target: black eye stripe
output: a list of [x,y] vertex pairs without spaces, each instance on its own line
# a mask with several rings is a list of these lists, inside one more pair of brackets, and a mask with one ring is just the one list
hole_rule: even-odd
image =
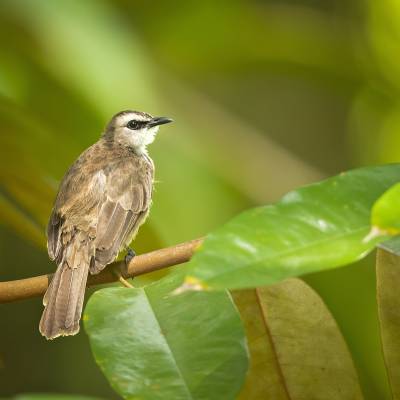
[[146,125],[147,121],[130,120],[127,124],[126,126],[130,129],[135,130],[139,129]]

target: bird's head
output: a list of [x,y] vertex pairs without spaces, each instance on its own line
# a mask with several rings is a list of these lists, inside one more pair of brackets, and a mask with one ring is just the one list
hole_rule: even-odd
[[115,141],[133,148],[135,152],[139,154],[146,153],[146,146],[154,141],[156,133],[157,133],[160,125],[172,122],[172,119],[165,117],[154,117],[147,113],[143,112],[127,110],[120,112],[113,116],[113,117],[106,127],[105,136],[110,137]]

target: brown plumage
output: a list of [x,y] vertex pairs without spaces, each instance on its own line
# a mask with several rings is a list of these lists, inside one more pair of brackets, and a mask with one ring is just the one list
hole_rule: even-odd
[[79,325],[88,273],[96,274],[116,258],[120,250],[127,247],[148,215],[152,196],[154,166],[146,151],[146,145],[152,142],[159,125],[172,121],[165,118],[152,118],[149,114],[130,111],[125,111],[114,116],[100,140],[82,153],[63,178],[47,228],[48,240],[48,252],[51,259],[55,261],[58,267],[43,300],[45,307],[39,326],[40,332],[49,339],[64,335],[73,335],[79,331]]

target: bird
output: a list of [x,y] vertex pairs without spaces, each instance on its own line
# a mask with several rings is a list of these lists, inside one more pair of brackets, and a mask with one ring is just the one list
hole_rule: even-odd
[[116,258],[121,250],[129,249],[127,256],[131,258],[134,254],[129,248],[129,245],[148,216],[152,200],[154,176],[154,164],[147,151],[147,146],[154,141],[160,125],[171,123],[172,119],[165,117],[155,117],[145,112],[126,110],[115,114],[107,125],[98,141],[84,151],[66,172],[60,184],[47,227],[47,246],[49,258],[57,264],[57,268],[43,298],[44,309],[39,325],[39,331],[47,339],[78,334],[80,327],[80,322],[88,274],[97,274]]

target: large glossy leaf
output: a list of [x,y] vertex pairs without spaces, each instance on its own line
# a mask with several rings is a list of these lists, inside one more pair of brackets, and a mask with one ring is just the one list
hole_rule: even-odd
[[400,299],[399,295],[400,279],[400,257],[398,253],[399,248],[399,242],[397,239],[397,244],[392,243],[390,247],[394,248],[395,252],[390,251],[382,248],[378,249],[376,270],[377,276],[377,295],[379,315],[381,330],[382,346],[389,378],[392,394],[394,399],[400,399]]
[[293,278],[272,286],[235,292],[233,296],[244,321],[251,355],[251,368],[240,396],[241,400],[272,399],[277,400],[301,399],[348,400],[362,399],[362,395],[353,362],[336,322],[318,295],[306,284],[301,280]]
[[89,335],[91,345],[96,361],[115,390],[126,399],[234,399],[244,380],[248,364],[244,332],[239,316],[228,293],[188,293],[188,296],[167,296],[181,278],[175,274],[145,288],[110,288],[95,292],[89,301],[84,314],[85,328]]
[[184,287],[191,288],[245,288],[274,283],[289,277],[345,265],[363,257],[373,249],[379,239],[365,240],[370,228],[370,211],[377,198],[400,178],[400,164],[392,165],[364,168],[347,172],[321,182],[290,192],[274,205],[257,208],[244,212],[207,237],[202,246],[192,259]]

